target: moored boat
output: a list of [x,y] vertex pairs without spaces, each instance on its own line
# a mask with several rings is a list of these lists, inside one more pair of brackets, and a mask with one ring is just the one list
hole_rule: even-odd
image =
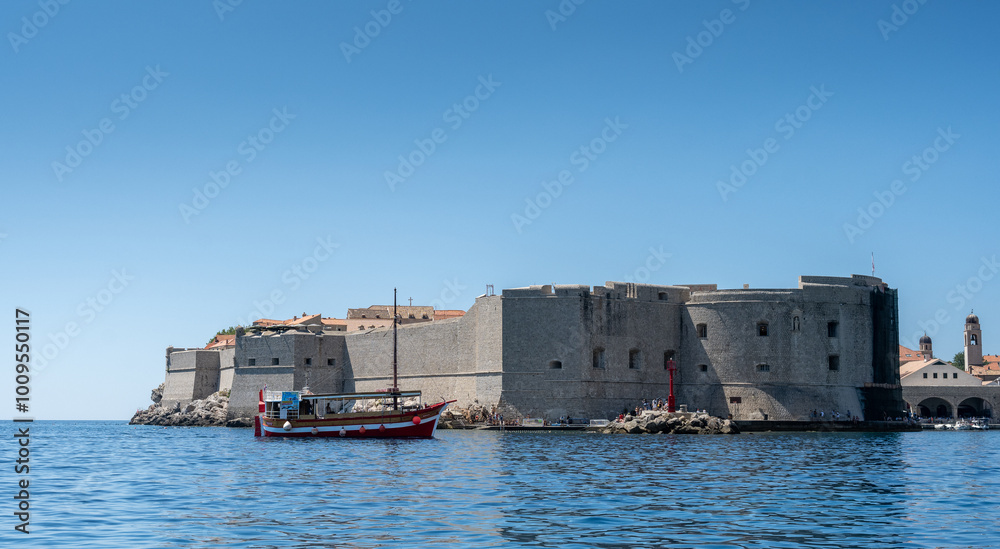
[[421,395],[420,391],[323,394],[314,394],[304,391],[261,391],[260,414],[256,419],[255,432],[256,436],[301,437],[319,436],[328,437],[332,436],[360,438],[391,438],[404,437],[427,438],[433,437],[441,414],[452,400],[425,406],[420,403]]

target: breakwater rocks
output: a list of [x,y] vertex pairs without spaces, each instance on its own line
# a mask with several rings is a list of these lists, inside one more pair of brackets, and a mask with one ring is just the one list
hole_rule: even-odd
[[624,422],[612,422],[600,432],[611,434],[655,434],[659,433],[668,434],[738,434],[740,430],[733,421],[712,416],[705,413],[676,412],[672,413],[661,411],[645,411],[638,416],[627,415]]
[[163,384],[153,391],[151,397],[153,404],[145,410],[138,410],[130,421],[130,425],[194,426],[252,427],[253,423],[253,418],[235,418],[227,421],[227,412],[229,400],[228,391],[216,392],[204,399],[193,401],[183,406],[177,403],[171,406],[162,406],[162,400]]

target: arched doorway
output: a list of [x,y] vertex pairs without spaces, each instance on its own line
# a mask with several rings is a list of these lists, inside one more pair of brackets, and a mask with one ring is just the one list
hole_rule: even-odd
[[917,407],[918,412],[921,417],[949,418],[953,417],[952,412],[952,406],[945,400],[937,397],[933,397],[924,400],[919,403]]
[[958,406],[958,413],[959,417],[989,417],[988,411],[989,412],[987,403],[982,398],[976,397],[970,397],[960,402]]

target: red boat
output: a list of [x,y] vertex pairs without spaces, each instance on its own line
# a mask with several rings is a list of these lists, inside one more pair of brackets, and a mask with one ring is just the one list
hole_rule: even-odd
[[402,392],[398,389],[397,376],[396,326],[401,319],[396,312],[396,299],[394,291],[393,356],[393,386],[384,392],[359,393],[313,394],[306,389],[302,391],[259,391],[259,415],[255,417],[255,436],[301,437],[322,436],[385,438],[414,437],[419,438],[433,438],[440,415],[453,400],[426,406],[421,405],[421,391]]
[[397,438],[402,437],[433,438],[440,415],[451,401],[425,406],[420,405],[421,392],[417,391],[409,392],[392,392],[317,394],[295,391],[260,391],[260,414],[255,421],[255,436],[301,437],[326,437]]

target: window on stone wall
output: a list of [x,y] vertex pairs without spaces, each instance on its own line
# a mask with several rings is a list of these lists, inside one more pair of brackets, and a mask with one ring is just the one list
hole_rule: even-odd
[[550,361],[549,362],[549,368],[552,369],[562,369],[562,362],[558,360],[552,360]]
[[659,292],[658,295],[658,299],[663,301],[667,301],[668,299],[668,293],[666,292]]
[[953,379],[957,379],[958,377],[957,372],[953,373]]
[[701,364],[699,365],[698,366],[698,370],[702,372],[707,372],[708,368],[707,364]]
[[732,396],[734,397],[730,397],[730,403],[735,404],[741,403],[743,399],[739,396]]
[[255,358],[252,358],[248,359],[248,365],[251,366],[255,366],[256,364],[256,360]]
[[924,372],[923,374],[923,378],[928,378],[928,373]]
[[[669,366],[669,361],[675,358],[675,350],[668,350],[664,352],[663,363],[664,369],[667,370]],[[675,366],[676,368],[676,363]]]
[[428,315],[427,314],[423,314],[421,318],[424,319],[428,319]]
[[279,365],[279,359],[277,358],[272,358],[271,363],[273,365]]
[[769,372],[771,367],[767,364],[757,364],[756,368],[758,372]]
[[707,324],[701,323],[702,324],[697,324],[696,328],[697,332],[697,337],[702,338],[707,338]]
[[312,359],[310,358],[305,358],[305,365],[310,366],[308,365],[312,365]]
[[936,379],[938,378],[938,373],[934,372],[936,373],[933,373],[933,378]]
[[630,369],[641,369],[641,364],[642,358],[641,351],[637,349],[633,349],[629,351],[629,360],[628,364]]
[[335,366],[335,359],[329,358],[327,360],[327,366]]
[[970,344],[973,345],[977,345],[977,336],[974,334],[973,333],[970,337]]
[[768,322],[759,322],[757,325],[757,332],[758,336],[764,337],[768,336]]
[[828,358],[828,367],[830,371],[839,371],[839,355],[830,355]]
[[592,362],[593,368],[601,369],[605,369],[605,349],[601,348],[596,348],[593,352],[593,360]]
[[838,337],[838,325],[839,323],[835,321],[830,321],[832,322],[828,322],[828,337]]

